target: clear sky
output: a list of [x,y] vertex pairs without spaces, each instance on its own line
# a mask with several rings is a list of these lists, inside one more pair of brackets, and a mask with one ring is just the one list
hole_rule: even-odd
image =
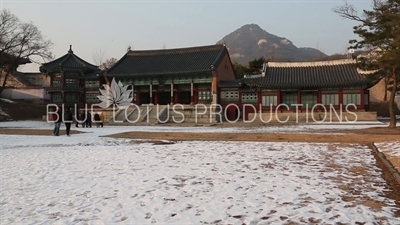
[[[214,44],[228,34],[246,24],[257,24],[263,29],[272,34],[289,39],[298,47],[310,47],[317,48],[327,54],[344,53],[348,45],[348,41],[357,37],[352,33],[352,28],[356,23],[341,18],[331,10],[336,6],[341,5],[345,2],[341,0],[246,0],[235,1],[215,0],[192,1],[188,0],[149,0],[145,1],[125,0],[108,1],[74,0],[35,0],[0,0],[0,8],[9,10],[24,22],[32,21],[46,37],[54,43],[53,52],[56,58],[66,54],[71,44],[75,54],[89,62],[94,64],[93,55],[101,51],[108,57],[121,58],[126,52],[128,45],[137,50],[152,49],[169,48],[175,48],[206,45]],[[371,8],[372,0],[347,0],[360,11]],[[38,72],[37,64],[21,67],[22,71]]]

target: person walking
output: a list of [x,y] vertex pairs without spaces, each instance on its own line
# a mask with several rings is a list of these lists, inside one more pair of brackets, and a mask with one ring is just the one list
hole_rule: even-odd
[[67,108],[65,113],[64,116],[64,122],[66,126],[66,135],[69,136],[70,136],[70,133],[71,125],[73,121],[73,117],[71,112],[69,108]]
[[90,112],[88,111],[87,110],[86,121],[86,127],[89,128],[90,127],[91,129],[92,125],[92,116]]
[[102,113],[100,113],[100,126],[102,129],[104,122],[104,114]]
[[98,113],[96,112],[94,115],[94,122],[96,125],[96,127],[99,127],[100,125],[100,121],[101,123],[100,118],[100,117]]
[[84,111],[82,111],[82,113],[80,115],[80,120],[82,121],[80,121],[83,128],[85,128],[86,124],[86,119],[87,121],[86,115]]
[[79,126],[79,123],[80,117],[79,113],[80,112],[76,113],[75,118],[75,125],[78,129]]
[[54,116],[55,126],[53,130],[53,136],[59,136],[59,132],[62,120],[62,116],[61,109],[57,106],[56,110],[56,114],[54,114],[55,118]]

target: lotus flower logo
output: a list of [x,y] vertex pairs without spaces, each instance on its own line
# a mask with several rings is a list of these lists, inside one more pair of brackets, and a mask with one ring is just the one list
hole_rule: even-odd
[[133,90],[128,90],[129,86],[130,85],[123,86],[123,85],[120,80],[117,84],[114,77],[113,79],[110,86],[106,84],[103,84],[104,89],[100,89],[100,93],[102,94],[96,97],[102,102],[98,104],[101,108],[107,108],[112,105],[116,105],[119,109],[123,109],[129,107],[133,98],[132,94]]

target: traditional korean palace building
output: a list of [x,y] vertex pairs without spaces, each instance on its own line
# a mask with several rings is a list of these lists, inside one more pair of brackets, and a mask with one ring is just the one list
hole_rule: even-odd
[[75,55],[71,48],[67,54],[51,62],[43,64],[39,70],[51,77],[51,85],[47,89],[51,96],[51,102],[59,104],[70,104],[89,105],[100,102],[98,98],[99,90],[105,83],[109,84],[112,79],[125,85],[130,85],[133,95],[132,103],[139,105],[166,105],[183,104],[189,107],[198,104],[220,104],[226,111],[226,119],[232,120],[238,117],[247,118],[251,113],[258,112],[267,113],[273,110],[281,113],[317,110],[332,106],[338,110],[343,110],[347,105],[352,104],[351,111],[363,112],[369,110],[369,88],[375,84],[376,80],[369,79],[365,72],[359,71],[356,66],[356,61],[352,59],[316,62],[269,62],[265,63],[259,75],[248,75],[241,79],[236,79],[227,48],[221,44],[214,45],[175,49],[147,50],[130,50],[112,67],[106,71],[100,71],[98,67],[87,62]]
[[[219,83],[220,93],[220,101],[223,106],[227,106],[233,103],[238,106],[242,110],[247,105],[246,113],[253,113],[255,108],[259,112],[268,112],[277,110],[280,112],[303,112],[311,109],[316,110],[325,110],[322,108],[345,109],[346,105],[352,104],[357,107],[348,107],[348,110],[355,111],[363,111],[368,110],[369,102],[369,90],[377,81],[369,79],[366,72],[361,71],[357,69],[355,60],[349,59],[341,60],[314,62],[271,62],[265,63],[261,74],[257,75],[246,76],[242,79],[231,81],[222,81]],[[232,111],[229,116],[235,117]]]
[[120,81],[125,85],[133,85],[134,98],[133,102],[137,104],[158,104],[162,105],[171,104],[196,104],[200,103],[205,104],[218,103],[218,82],[225,80],[235,80],[235,75],[229,55],[225,45],[212,45],[206,46],[176,49],[151,50],[143,51],[129,51],[111,68],[107,72],[107,76],[110,81],[113,78]]

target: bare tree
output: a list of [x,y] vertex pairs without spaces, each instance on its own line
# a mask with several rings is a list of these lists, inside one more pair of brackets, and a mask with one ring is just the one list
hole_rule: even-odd
[[99,50],[93,53],[93,59],[95,63],[95,65],[100,66],[98,67],[102,70],[106,70],[112,67],[118,60],[116,58],[110,57],[112,58],[107,57],[105,51],[103,50]]
[[113,58],[109,58],[105,60],[102,64],[100,64],[99,68],[103,70],[109,69],[110,68],[118,61],[117,59],[112,57]]
[[106,59],[106,52],[102,49],[99,50],[95,52],[93,52],[92,57],[95,64],[95,65],[100,66]]
[[53,44],[50,40],[46,40],[37,27],[31,22],[28,23],[22,22],[13,14],[9,11],[4,9],[0,13],[0,67],[2,71],[0,71],[0,77],[3,81],[0,87],[0,93],[4,90],[9,76],[16,67],[20,64],[21,60],[28,60],[31,62],[39,63],[33,58],[37,57],[41,58],[45,61],[54,58],[50,50]]

